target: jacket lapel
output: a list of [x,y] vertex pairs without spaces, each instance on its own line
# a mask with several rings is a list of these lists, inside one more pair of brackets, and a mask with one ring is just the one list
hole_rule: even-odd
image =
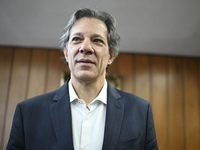
[[[56,94],[54,98],[54,103],[50,105],[50,111],[53,125],[58,142],[60,149],[69,149],[73,150],[72,128],[71,113],[70,103],[68,91],[68,82],[66,82],[62,87],[58,89]],[[120,133],[123,118],[124,110],[124,105],[118,101],[122,97],[120,96],[117,91],[108,84],[108,98],[107,105],[106,120],[104,138],[103,146],[102,150],[107,150],[107,149],[111,150],[116,148]]]
[[123,104],[119,102],[119,100],[121,97],[115,89],[113,88],[108,84],[108,91],[107,106],[106,119],[105,130],[104,137],[103,150],[111,150],[116,148],[118,141],[120,133],[123,118],[124,110],[124,106]]
[[62,87],[58,89],[56,94],[54,98],[54,103],[50,105],[50,111],[53,125],[57,139],[60,149],[75,149],[73,148],[72,131],[72,125],[71,116],[70,103],[68,91],[68,82],[66,82]]

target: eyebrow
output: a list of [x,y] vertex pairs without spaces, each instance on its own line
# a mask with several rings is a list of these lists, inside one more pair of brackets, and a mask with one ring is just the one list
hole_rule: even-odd
[[102,39],[106,40],[104,37],[98,34],[95,34],[92,36],[97,37],[98,37]]
[[70,36],[77,36],[75,35],[81,36],[84,34],[80,32],[76,33],[75,33],[72,35]]
[[[99,34],[92,34],[92,37],[98,37],[102,39],[106,40],[104,37]],[[79,35],[77,36],[83,36],[83,33],[81,32],[76,32],[78,33],[73,33],[75,34],[71,35],[71,37]]]

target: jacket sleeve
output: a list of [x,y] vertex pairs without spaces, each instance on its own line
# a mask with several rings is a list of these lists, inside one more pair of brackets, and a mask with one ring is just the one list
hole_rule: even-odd
[[24,138],[23,123],[23,119],[19,103],[16,108],[13,120],[13,122],[12,126],[9,140],[7,146],[6,150],[25,150],[25,142]]
[[145,129],[147,129],[146,134],[145,150],[158,150],[158,148],[156,136],[153,117],[151,106],[149,103],[147,114],[148,112],[147,117],[147,125],[146,123],[147,128]]

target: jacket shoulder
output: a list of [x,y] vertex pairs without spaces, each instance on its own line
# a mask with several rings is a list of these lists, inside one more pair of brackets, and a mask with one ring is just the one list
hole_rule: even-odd
[[59,88],[51,92],[50,92],[36,96],[33,97],[23,101],[19,103],[20,105],[33,104],[41,104],[45,103],[45,104],[49,103],[53,103],[53,100],[58,100],[60,99],[67,94],[68,94],[68,84],[67,82]]
[[121,102],[124,102],[122,103],[126,104],[129,103],[127,104],[142,105],[150,105],[150,102],[140,97],[130,93],[128,93],[124,91],[117,89],[116,89],[119,94],[121,97]]
[[53,100],[53,99],[55,95],[57,90],[43,94],[35,96],[31,98],[25,100],[19,103],[20,104],[24,105],[23,104],[31,103],[35,102],[33,103],[39,102]]

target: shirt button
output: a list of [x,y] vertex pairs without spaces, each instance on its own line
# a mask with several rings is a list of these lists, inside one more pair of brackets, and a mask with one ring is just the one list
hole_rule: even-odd
[[87,116],[84,118],[87,120],[89,120],[89,117]]

